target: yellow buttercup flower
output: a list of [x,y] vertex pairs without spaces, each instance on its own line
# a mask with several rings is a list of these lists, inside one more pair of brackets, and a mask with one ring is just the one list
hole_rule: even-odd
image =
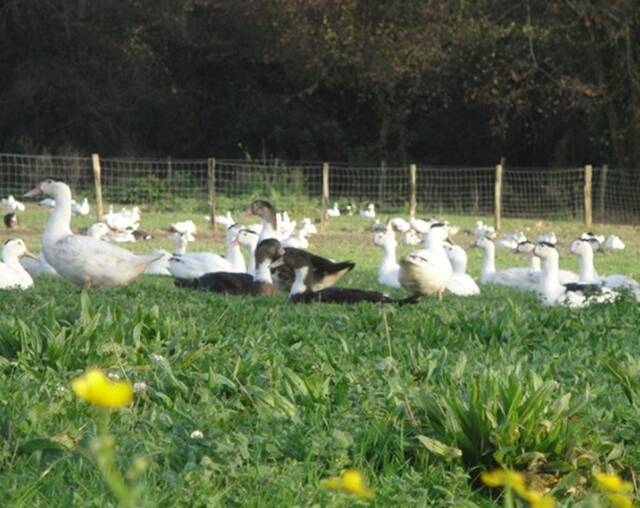
[[374,497],[373,493],[366,485],[365,479],[361,472],[354,469],[346,469],[340,477],[332,477],[321,481],[321,486],[327,489],[341,491],[358,497],[365,500],[372,500]]
[[133,396],[133,390],[131,384],[127,381],[112,381],[99,369],[91,369],[83,375],[73,380],[71,385],[73,390],[77,397],[85,401],[98,406],[110,408],[123,407],[130,404]]
[[631,493],[633,489],[632,483],[622,480],[618,475],[612,474],[596,473],[594,476],[597,482],[601,488],[605,491],[615,493]]
[[481,480],[489,487],[507,487],[512,489],[519,497],[528,502],[531,508],[555,508],[556,502],[552,496],[544,496],[537,492],[527,488],[522,474],[508,469],[497,469],[493,471],[481,473]]
[[633,504],[633,501],[631,496],[627,494],[609,493],[605,495],[607,499],[615,508],[632,508]]

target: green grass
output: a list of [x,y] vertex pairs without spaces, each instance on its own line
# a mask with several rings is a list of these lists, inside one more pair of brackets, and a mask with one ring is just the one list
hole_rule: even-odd
[[[133,381],[145,381],[151,389],[129,408],[113,412],[110,423],[121,471],[128,471],[137,458],[146,458],[149,466],[135,482],[141,490],[141,504],[148,506],[349,506],[353,500],[319,489],[319,480],[350,466],[364,470],[377,494],[372,506],[499,506],[501,501],[474,481],[483,464],[527,468],[532,484],[551,488],[564,506],[586,506],[593,468],[610,466],[627,478],[640,469],[638,404],[639,306],[631,300],[579,310],[541,307],[534,295],[501,288],[484,288],[481,297],[466,299],[448,296],[441,302],[426,298],[415,306],[393,308],[366,304],[350,307],[332,305],[289,306],[285,294],[270,298],[225,297],[175,288],[169,279],[143,277],[130,287],[85,292],[58,279],[39,279],[29,292],[0,292],[0,487],[6,506],[114,506],[118,503],[104,483],[89,448],[101,416],[70,393],[69,381],[94,365]],[[381,290],[375,279],[380,252],[370,245],[369,222],[358,217],[333,220],[328,232],[313,239],[312,251],[357,262],[357,269],[342,280],[344,285]],[[617,232],[627,243],[626,251],[595,259],[600,272],[640,276],[638,227],[601,225],[595,232]],[[192,248],[222,250],[222,233],[206,233],[202,213],[143,213],[143,226],[163,237],[161,228],[178,219],[194,218],[204,232]],[[533,221],[505,220],[505,230],[555,231],[565,245],[584,229],[579,223],[536,225]],[[46,211],[29,211],[23,215],[22,237],[37,251]],[[523,265],[524,260],[499,251],[498,266]],[[469,250],[469,272],[478,275],[481,253]],[[139,252],[170,244],[160,239],[130,247]],[[449,221],[468,229],[475,218],[448,216]],[[564,254],[561,266],[575,270],[576,261]],[[90,218],[74,218],[74,228],[90,224]],[[200,441],[189,437],[196,428],[205,436]],[[458,241],[465,246],[471,239],[460,233]]]

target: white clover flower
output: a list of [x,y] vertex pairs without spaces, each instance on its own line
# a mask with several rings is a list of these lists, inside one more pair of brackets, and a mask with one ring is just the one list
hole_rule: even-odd
[[118,381],[120,380],[120,376],[116,373],[109,372],[107,375],[108,378],[112,381]]
[[134,383],[133,388],[134,393],[143,393],[148,392],[149,388],[148,384],[144,381],[139,381]]
[[64,396],[67,391],[66,387],[62,385],[61,385],[57,387],[55,391],[56,396]]
[[203,439],[204,435],[203,434],[200,430],[194,430],[190,435],[191,439]]
[[153,352],[150,356],[150,359],[154,362],[159,363],[165,361],[165,359],[162,355],[154,353]]

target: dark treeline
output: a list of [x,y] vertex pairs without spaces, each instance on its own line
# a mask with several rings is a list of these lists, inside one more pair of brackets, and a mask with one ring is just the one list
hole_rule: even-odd
[[632,0],[0,0],[0,150],[6,152],[88,153],[95,150],[106,156],[243,157],[318,160],[420,162],[436,164],[492,164],[503,155],[511,165],[555,166],[605,163],[621,167],[640,167],[640,1]]

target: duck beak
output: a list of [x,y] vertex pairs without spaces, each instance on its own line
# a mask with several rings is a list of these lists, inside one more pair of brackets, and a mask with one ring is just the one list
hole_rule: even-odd
[[36,186],[31,190],[23,195],[23,197],[27,197],[29,198],[34,197],[42,193],[42,192],[39,186]]
[[25,249],[24,256],[29,257],[36,260],[38,259],[36,255],[35,255],[27,249]]

